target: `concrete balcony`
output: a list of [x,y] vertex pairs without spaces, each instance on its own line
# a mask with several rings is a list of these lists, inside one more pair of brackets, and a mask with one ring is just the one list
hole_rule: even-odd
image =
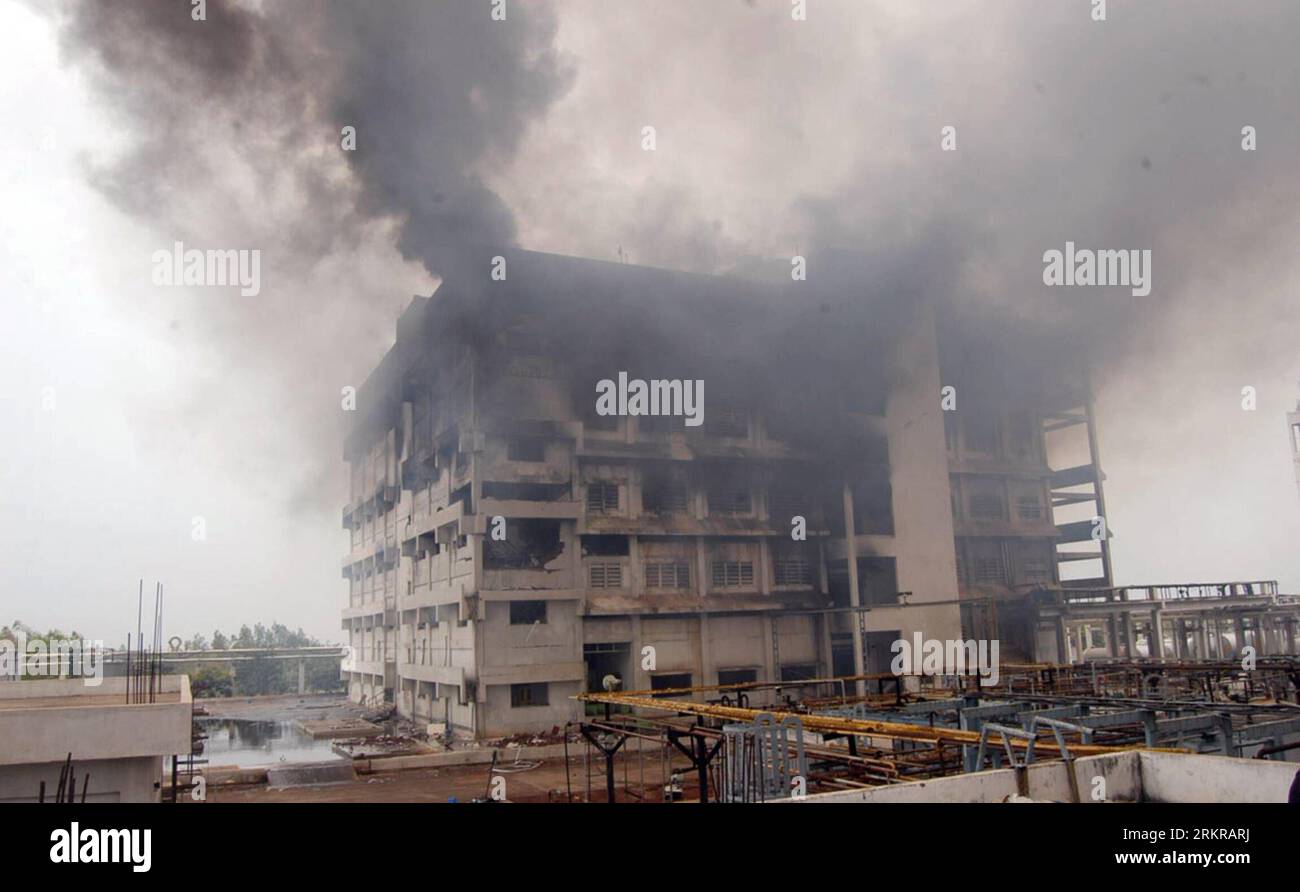
[[465,673],[464,667],[426,664],[414,662],[400,662],[397,667],[400,678],[436,683],[437,685],[464,689]]
[[463,581],[455,583],[441,583],[413,587],[411,591],[398,597],[396,606],[399,611],[404,611],[457,604],[461,602],[465,594],[465,585]]
[[397,597],[393,595],[385,598],[366,602],[344,608],[342,612],[342,620],[346,629],[350,621],[378,616],[382,617],[382,624],[387,627],[395,626],[397,622]]
[[449,524],[460,521],[468,515],[463,502],[458,501],[438,509],[431,514],[416,515],[412,520],[403,523],[399,537],[403,544],[421,535],[432,533]]
[[576,520],[585,509],[581,503],[573,501],[534,501],[489,499],[485,498],[480,502],[475,532],[484,532],[488,518],[495,516],[503,516],[507,518],[549,519]]

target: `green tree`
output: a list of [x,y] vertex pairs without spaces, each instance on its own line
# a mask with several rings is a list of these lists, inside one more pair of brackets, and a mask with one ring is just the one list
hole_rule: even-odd
[[234,694],[234,676],[229,667],[221,664],[200,664],[190,675],[191,690],[194,698],[204,698],[229,697]]

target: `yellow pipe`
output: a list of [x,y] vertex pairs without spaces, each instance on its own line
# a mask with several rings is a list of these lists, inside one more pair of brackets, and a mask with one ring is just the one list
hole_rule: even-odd
[[[855,719],[763,709],[733,707],[687,701],[657,699],[640,696],[640,692],[623,693],[584,693],[573,698],[581,701],[603,703],[741,721],[751,721],[762,712],[774,716],[778,722],[787,717],[797,718],[805,729],[863,736],[875,736],[924,742],[978,745],[982,732],[883,721]],[[1145,748],[1140,746],[1104,746],[1089,744],[1070,744],[1067,749],[1072,756],[1091,756]],[[1038,750],[1047,743],[1060,752],[1054,738],[1041,738],[1034,744]],[[1028,748],[1028,741],[1013,737],[1010,742],[1013,747],[1023,749]],[[1002,736],[992,732],[987,739],[990,744],[1002,744]],[[1179,749],[1157,749],[1164,752],[1185,752]]]

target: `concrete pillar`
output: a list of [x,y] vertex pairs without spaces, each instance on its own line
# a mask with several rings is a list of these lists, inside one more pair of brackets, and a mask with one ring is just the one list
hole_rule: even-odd
[[763,654],[764,674],[764,680],[771,682],[779,681],[779,668],[775,663],[775,657],[772,646],[773,636],[773,617],[769,615],[764,615],[761,620],[762,630],[762,644],[761,649]]
[[1257,656],[1267,656],[1270,652],[1268,639],[1268,624],[1266,615],[1262,613],[1257,613],[1254,617],[1253,622],[1255,629],[1255,643],[1257,652]]
[[1134,623],[1134,613],[1131,609],[1125,611],[1123,618],[1125,621],[1125,654],[1128,659],[1138,659],[1138,624]]
[[1236,655],[1240,656],[1242,649],[1246,644],[1244,614],[1239,612],[1234,615],[1235,649]]
[[1069,638],[1065,619],[1064,615],[1060,615],[1055,619],[1058,658],[1057,662],[1062,664],[1071,662],[1069,646]]
[[695,543],[696,565],[696,576],[694,588],[696,596],[704,597],[708,592],[709,577],[708,554],[707,547],[703,537],[696,537]]
[[641,653],[644,633],[642,617],[635,616],[630,617],[631,635],[631,651],[630,672],[631,678],[623,687],[627,690],[645,690],[651,687],[650,675],[642,667]]
[[1165,654],[1163,634],[1162,609],[1158,606],[1151,611],[1151,627],[1149,651],[1149,656],[1155,659],[1165,659]]
[[1108,623],[1109,655],[1113,658],[1120,658],[1119,628],[1119,622],[1117,614],[1111,613],[1108,618]]
[[1209,615],[1205,613],[1198,614],[1198,630],[1197,637],[1198,649],[1197,658],[1204,660],[1208,660],[1212,657],[1209,647]]
[[[817,630],[819,645],[821,673],[824,678],[834,675],[834,662],[831,625],[834,614],[822,614],[814,617],[817,624]],[[823,591],[827,590],[823,587]]]
[[1297,653],[1296,628],[1296,617],[1288,617],[1286,620],[1285,630],[1286,646],[1286,653],[1293,655]]
[[[631,591],[639,595],[644,595],[645,589],[643,562],[641,556],[641,549],[640,536],[628,536],[629,540],[627,575],[627,583]],[[571,553],[581,555],[580,548]]]
[[711,685],[717,683],[711,655],[711,642],[709,616],[707,613],[701,613],[699,619],[698,666],[697,678],[701,679],[695,684],[704,685]]
[[306,691],[306,676],[305,671],[306,659],[300,659],[297,666],[298,672],[298,694],[303,695]]
[[[864,675],[864,645],[862,633],[861,613],[855,608],[861,607],[857,561],[856,536],[854,510],[851,488],[846,480],[842,487],[842,506],[846,548],[845,547],[850,593],[850,605],[855,609],[852,615],[854,675]],[[854,685],[856,696],[865,695],[864,681],[858,679]]]

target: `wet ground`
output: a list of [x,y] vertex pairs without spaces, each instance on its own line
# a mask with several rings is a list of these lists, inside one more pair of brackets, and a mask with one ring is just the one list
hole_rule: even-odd
[[196,716],[195,721],[206,736],[203,755],[211,766],[261,767],[278,764],[329,761],[342,758],[332,750],[333,740],[314,739],[298,727],[297,721],[335,720],[358,717],[366,711],[340,695],[293,695],[273,697],[233,698],[196,701],[207,712],[207,716]]
[[260,767],[278,764],[330,761],[342,758],[331,749],[334,741],[327,739],[314,739],[299,729],[294,721],[244,719],[213,717],[199,717],[194,720],[206,737],[203,756],[210,766]]

